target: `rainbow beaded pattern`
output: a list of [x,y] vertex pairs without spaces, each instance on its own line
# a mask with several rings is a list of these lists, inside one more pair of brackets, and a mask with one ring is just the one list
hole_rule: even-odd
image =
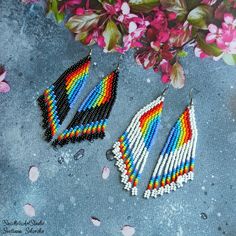
[[197,138],[197,131],[194,111],[194,107],[191,103],[185,110],[179,118],[176,123],[171,130],[166,143],[164,147],[161,152],[153,173],[148,185],[147,189],[144,194],[145,199],[150,197],[150,196],[155,198],[159,195],[163,195],[165,193],[169,193],[170,191],[174,191],[178,188],[182,187],[183,183],[187,183],[189,180],[193,180],[194,174],[195,153]]
[[155,136],[157,133],[160,122],[161,114],[162,113],[164,97],[161,96],[143,108],[135,115],[127,129],[120,138],[113,146],[113,150],[118,168],[121,173],[121,182],[125,184],[124,189],[128,190],[132,189],[131,192],[132,195],[137,195],[137,185],[140,179],[148,156]]
[[43,113],[43,128],[46,128],[45,133],[46,139],[49,143],[61,125],[69,111],[74,105],[82,88],[83,87],[88,76],[91,59],[90,55],[89,55],[77,63],[72,66],[63,73],[54,84],[49,87],[44,91],[43,95],[39,97],[38,102],[41,109]]
[[58,137],[53,143],[54,146],[58,145],[62,146],[70,142],[79,142],[86,139],[91,140],[100,138],[104,138],[105,134],[105,130],[107,123],[111,110],[116,98],[118,77],[119,73],[117,69],[102,79],[102,81],[92,90],[88,96],[84,101],[78,110],[75,116],[65,131],[61,134]]

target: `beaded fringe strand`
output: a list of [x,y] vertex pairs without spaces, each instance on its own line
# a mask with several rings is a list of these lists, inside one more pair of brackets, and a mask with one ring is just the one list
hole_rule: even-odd
[[47,88],[44,92],[38,99],[38,103],[42,111],[43,121],[43,128],[45,129],[45,133],[46,141],[50,142],[54,136],[64,120],[69,111],[73,106],[78,97],[79,94],[87,79],[89,71],[91,60],[91,56],[89,55],[77,63],[72,66],[63,73],[54,84]]
[[80,142],[84,140],[89,140],[89,141],[100,138],[104,138],[105,134],[105,130],[110,113],[116,98],[117,90],[117,85],[119,73],[118,68],[102,79],[102,81],[92,90],[88,96],[81,105],[73,119],[67,128],[58,137],[53,143],[54,147],[58,145],[62,146],[70,142]]
[[194,108],[193,104],[187,107],[173,127],[170,133],[166,143],[160,155],[153,173],[148,185],[147,189],[144,194],[144,198],[154,197],[155,199],[158,195],[162,195],[165,193],[169,193],[172,191],[176,191],[177,188],[183,187],[183,183],[187,183],[189,180],[193,180],[194,176],[195,150],[196,150],[197,136],[198,134],[196,126]]
[[149,154],[152,142],[157,132],[160,123],[160,119],[163,107],[164,96],[161,96],[140,110],[133,118],[130,124],[127,129],[120,138],[113,146],[114,157],[117,161],[116,162],[118,169],[121,173],[121,182],[125,185],[124,188],[126,190],[131,190],[131,195],[137,195],[137,185],[139,181]]

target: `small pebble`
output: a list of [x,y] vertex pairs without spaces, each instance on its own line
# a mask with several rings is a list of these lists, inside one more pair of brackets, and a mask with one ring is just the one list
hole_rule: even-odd
[[101,225],[101,221],[97,218],[93,216],[90,218],[92,223],[94,224],[92,225],[99,227]]
[[80,149],[74,156],[74,160],[76,160],[76,161],[83,157],[85,152],[85,150],[84,149]]
[[64,162],[64,158],[63,157],[59,157],[58,159],[58,163],[61,164]]
[[111,161],[114,160],[114,154],[112,153],[112,149],[110,149],[106,151],[106,156],[107,160]]
[[200,215],[202,219],[206,220],[208,218],[206,213],[203,213],[203,211]]

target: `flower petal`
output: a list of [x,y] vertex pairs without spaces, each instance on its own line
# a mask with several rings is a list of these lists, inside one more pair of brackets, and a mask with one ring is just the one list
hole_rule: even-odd
[[0,83],[0,93],[6,93],[10,91],[10,86],[8,85],[9,84],[4,81],[3,81],[1,82]]
[[36,182],[39,176],[39,171],[37,167],[35,166],[31,166],[29,170],[28,176],[29,174],[29,180],[30,178],[31,182]]
[[225,49],[226,47],[225,43],[222,38],[217,38],[216,41],[217,47],[221,49]]
[[130,8],[127,2],[124,2],[121,7],[122,12],[124,15],[128,15],[130,12]]
[[102,177],[103,179],[107,179],[109,177],[110,173],[110,169],[109,168],[105,166],[102,171]]
[[225,30],[224,32],[223,30],[222,39],[225,43],[230,42],[233,40],[233,35],[231,31],[229,30]]
[[135,228],[131,226],[127,225],[123,226],[123,227],[121,231],[124,236],[133,236],[135,233]]
[[216,34],[208,33],[205,40],[206,40],[206,42],[210,44],[215,42],[216,38]]
[[229,13],[225,13],[224,16],[224,20],[226,24],[232,24],[234,19],[233,15]]
[[104,37],[101,35],[99,35],[97,39],[98,46],[102,47],[103,48],[104,48],[106,44],[105,43]]
[[135,22],[131,21],[129,24],[129,33],[130,33],[134,32],[137,28],[137,24]]
[[25,214],[30,217],[34,217],[35,215],[35,211],[34,207],[30,204],[26,204],[26,206],[25,204],[23,208],[25,213]]
[[212,33],[217,33],[218,29],[216,25],[212,24],[211,23],[208,27],[208,30]]
[[92,216],[91,219],[91,223],[92,221],[93,225],[99,227],[101,225],[101,221],[97,218]]
[[172,84],[174,88],[178,88],[179,89],[183,87],[184,86],[185,78],[184,72],[183,68],[180,63],[176,62],[172,67],[172,68],[170,76],[171,84]]

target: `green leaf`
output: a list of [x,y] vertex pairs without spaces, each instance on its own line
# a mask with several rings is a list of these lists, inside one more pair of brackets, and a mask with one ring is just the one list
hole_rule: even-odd
[[185,57],[189,54],[185,51],[183,50],[179,51],[178,51],[177,55],[180,57]]
[[190,24],[198,28],[203,29],[207,29],[208,25],[208,24],[212,18],[213,14],[213,8],[207,5],[200,5],[198,6],[189,12],[187,19]]
[[48,13],[52,12],[53,13],[55,18],[58,24],[59,23],[63,21],[65,16],[64,13],[60,12],[59,13],[58,6],[58,2],[60,1],[56,0],[50,0],[48,3]]
[[204,39],[203,35],[201,35],[199,34],[196,39],[199,47],[200,48],[208,55],[210,56],[214,56],[216,57],[222,54],[222,51],[215,45],[217,44],[207,44]]
[[234,54],[224,54],[223,57],[224,62],[229,65],[236,65],[236,55]]
[[66,25],[68,28],[68,29],[77,34],[83,32],[87,32],[91,30],[92,29],[97,26],[99,19],[100,16],[94,13],[85,13],[87,14],[77,16],[77,15],[71,17],[66,24]]
[[121,38],[121,34],[115,23],[111,20],[109,20],[106,25],[106,27],[103,33],[105,43],[106,43],[105,49],[108,51],[112,51],[118,43],[119,42]]
[[187,7],[189,11],[198,6],[201,2],[200,0],[191,0],[189,1],[190,0],[186,1]]
[[180,63],[176,62],[172,67],[170,77],[171,83],[173,87],[179,89],[183,87],[184,86],[185,78],[184,72],[183,68]]
[[147,13],[151,11],[152,11],[153,8],[159,5],[160,1],[161,0],[141,0],[137,1],[133,0],[130,0],[129,3],[130,6],[132,11],[134,12],[138,12]]
[[177,20],[181,21],[185,20],[187,13],[188,13],[187,8],[186,1],[184,0],[160,0],[161,4],[167,11],[174,12],[177,14]]

